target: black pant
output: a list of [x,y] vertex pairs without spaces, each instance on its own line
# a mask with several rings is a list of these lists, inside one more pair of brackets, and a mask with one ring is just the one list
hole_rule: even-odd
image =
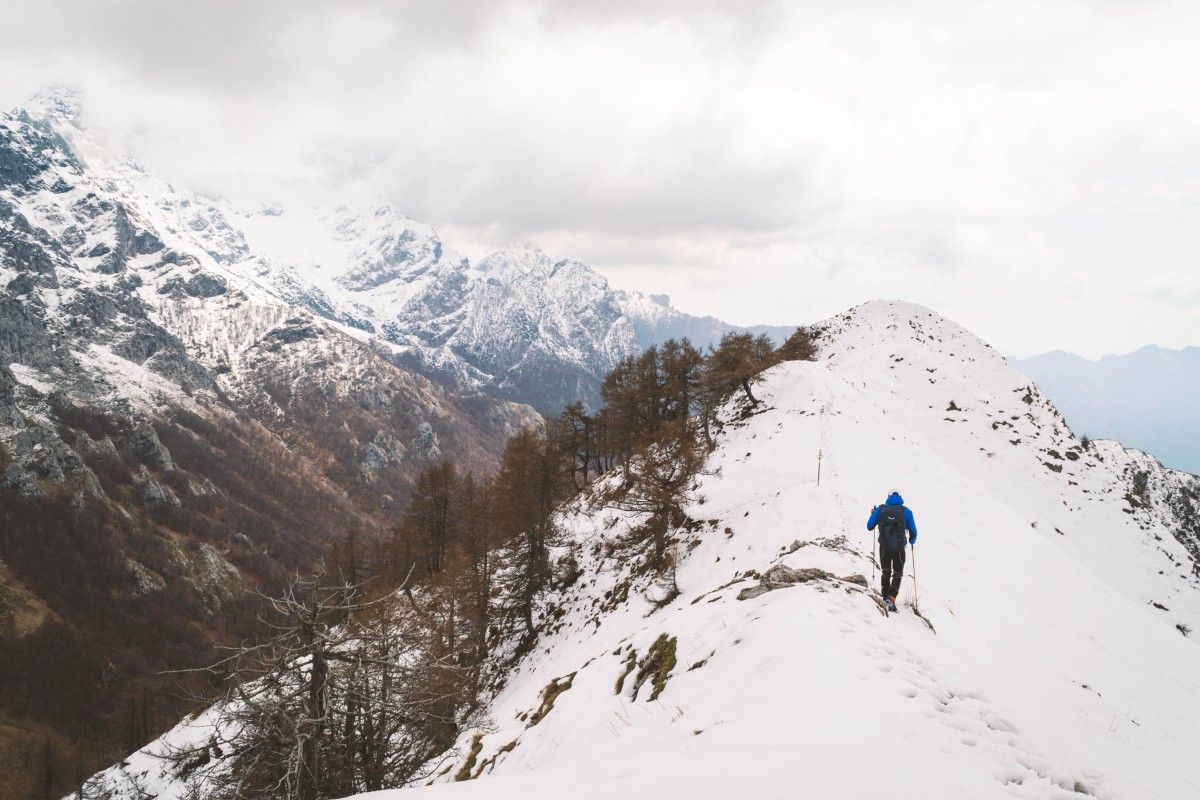
[[886,597],[898,597],[906,556],[906,549],[902,539],[898,546],[880,541],[879,545],[882,576],[881,583],[881,593]]

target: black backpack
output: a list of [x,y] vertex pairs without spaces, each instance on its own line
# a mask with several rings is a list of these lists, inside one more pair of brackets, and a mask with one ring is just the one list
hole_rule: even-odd
[[905,506],[884,506],[880,508],[877,524],[879,531],[879,541],[881,545],[893,549],[903,549],[905,540]]

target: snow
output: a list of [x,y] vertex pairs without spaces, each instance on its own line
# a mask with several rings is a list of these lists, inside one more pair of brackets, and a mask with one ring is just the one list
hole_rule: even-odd
[[127,400],[139,409],[152,412],[171,407],[197,408],[195,401],[184,392],[178,384],[140,365],[119,356],[100,344],[90,343],[86,350],[73,353],[85,371],[90,373],[94,380],[108,388],[108,397],[110,401]]
[[15,362],[8,365],[18,383],[31,387],[43,395],[48,395],[55,388],[53,383],[43,378],[37,370],[22,364]]
[[[439,765],[435,785],[361,795],[376,800],[523,800],[529,797],[626,798],[855,797],[1168,799],[1200,796],[1200,780],[1190,766],[1200,723],[1200,650],[1174,626],[1200,627],[1200,586],[1161,506],[1183,476],[1108,441],[1084,449],[1026,378],[970,333],[918,306],[872,302],[824,324],[826,355],[820,363],[790,362],[771,369],[755,387],[759,412],[741,420],[734,404],[689,514],[702,526],[679,534],[678,598],[656,611],[662,581],[635,578],[628,601],[599,609],[630,575],[631,557],[605,549],[640,519],[581,497],[560,518],[584,572],[578,583],[547,598],[542,638],[485,709],[485,722],[465,732]],[[899,612],[887,617],[854,577],[877,583],[865,519],[891,488],[902,491],[921,533],[908,561]],[[649,685],[633,696],[634,671],[616,692],[631,652],[640,660],[662,634],[676,639],[678,660],[659,698],[649,702]],[[773,565],[822,569],[834,576],[737,599]],[[137,757],[130,761],[163,800],[184,796],[184,787]],[[1152,473],[1144,505],[1133,509],[1126,499],[1130,469]],[[540,722],[530,724],[548,686],[572,675],[572,682]],[[475,736],[482,747],[473,763],[467,760]],[[560,625],[552,623],[554,606],[566,611]]]
[[122,763],[94,778],[89,790],[109,792],[114,797],[182,798],[189,796],[189,775],[181,779],[164,768],[181,754],[196,752],[219,731],[223,735],[233,735],[228,722],[223,716],[223,707],[215,705],[195,716],[186,717],[166,734],[145,747],[128,756]]

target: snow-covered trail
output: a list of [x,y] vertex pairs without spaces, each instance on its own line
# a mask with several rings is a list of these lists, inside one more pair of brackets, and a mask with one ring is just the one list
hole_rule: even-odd
[[[894,619],[881,620],[871,607],[845,634],[866,643],[862,654],[897,676],[949,726],[962,731],[961,744],[983,748],[989,766],[1006,780],[1055,781],[1117,791],[1116,797],[1179,796],[1153,787],[1155,774],[1179,772],[1187,751],[1163,749],[1163,739],[1184,743],[1200,717],[1200,651],[1154,608],[1128,595],[1166,593],[1168,582],[1131,568],[1148,560],[1146,537],[1138,530],[1110,532],[1098,525],[1083,546],[1086,559],[1075,558],[1078,547],[1047,525],[1032,528],[1031,521],[1053,519],[1058,510],[1044,507],[1047,491],[1022,493],[987,459],[953,459],[892,428],[889,414],[872,403],[851,403],[848,386],[821,365],[789,364],[769,380],[765,401],[777,408],[761,416],[786,415],[783,426],[750,424],[731,434],[721,450],[721,492],[738,499],[730,507],[705,510],[738,525],[737,538],[750,540],[745,549],[723,542],[727,557],[762,565],[793,537],[806,540],[843,536],[861,552],[873,544],[864,524],[871,507],[895,487],[907,495],[921,533],[916,549],[921,609],[938,630],[934,636],[905,610]],[[886,712],[878,700],[852,704],[867,713],[858,722],[915,741],[927,748],[931,738],[914,730],[911,705]],[[804,456],[815,468],[816,441],[825,455],[819,489],[814,470],[788,469],[787,455]],[[836,686],[811,672],[827,662],[802,661],[805,685]],[[912,599],[914,554],[910,551],[902,596]],[[833,396],[832,408],[855,408],[855,414],[808,410]],[[871,577],[865,553],[843,565]],[[794,566],[826,566],[800,552],[787,559]],[[834,614],[834,608],[809,605],[807,615]],[[1183,596],[1194,619],[1197,612],[1195,591]],[[1109,773],[1142,776],[1147,782],[1105,777]],[[1109,585],[1116,579],[1125,584],[1121,592]],[[1145,731],[1153,714],[1155,735]],[[705,562],[703,546],[692,557]]]
[[[1054,472],[1044,451],[1080,448],[1039,397],[1026,400],[1022,377],[981,344],[965,339],[952,345],[964,367],[942,355],[892,371],[878,357],[780,365],[757,388],[761,412],[723,432],[692,517],[717,521],[688,547],[678,576],[683,595],[659,612],[637,598],[594,624],[581,621],[546,639],[492,706],[495,730],[483,736],[479,763],[516,741],[482,780],[418,790],[435,797],[511,796],[654,797],[665,791],[692,797],[1046,797],[1165,798],[1200,796],[1200,782],[1187,768],[1200,722],[1200,649],[1174,627],[1175,621],[1200,619],[1197,591],[1172,565],[1184,560],[1182,547],[1162,531],[1146,530],[1107,496],[1117,484],[1115,468],[1086,455]],[[901,491],[917,517],[919,605],[936,632],[905,608],[888,619],[857,585],[835,581],[800,584],[739,602],[737,592],[758,582],[739,578],[777,563],[873,578],[867,516],[892,488]],[[640,657],[661,632],[678,637],[679,665],[655,702],[613,692],[631,645]],[[518,716],[537,708],[543,686],[574,671],[576,678],[536,727]],[[596,541],[614,517],[600,510],[568,521],[580,542]],[[565,599],[571,619],[613,583],[603,572]],[[914,559],[910,552],[901,600],[914,599]],[[1171,608],[1169,615],[1149,604],[1156,598]],[[817,450],[824,456],[818,487]]]

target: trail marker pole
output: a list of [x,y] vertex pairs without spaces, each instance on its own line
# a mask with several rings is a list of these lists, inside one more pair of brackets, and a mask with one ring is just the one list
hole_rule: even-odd
[[818,454],[818,460],[817,483],[818,488],[820,484],[821,461],[822,459],[822,450],[819,449]]

